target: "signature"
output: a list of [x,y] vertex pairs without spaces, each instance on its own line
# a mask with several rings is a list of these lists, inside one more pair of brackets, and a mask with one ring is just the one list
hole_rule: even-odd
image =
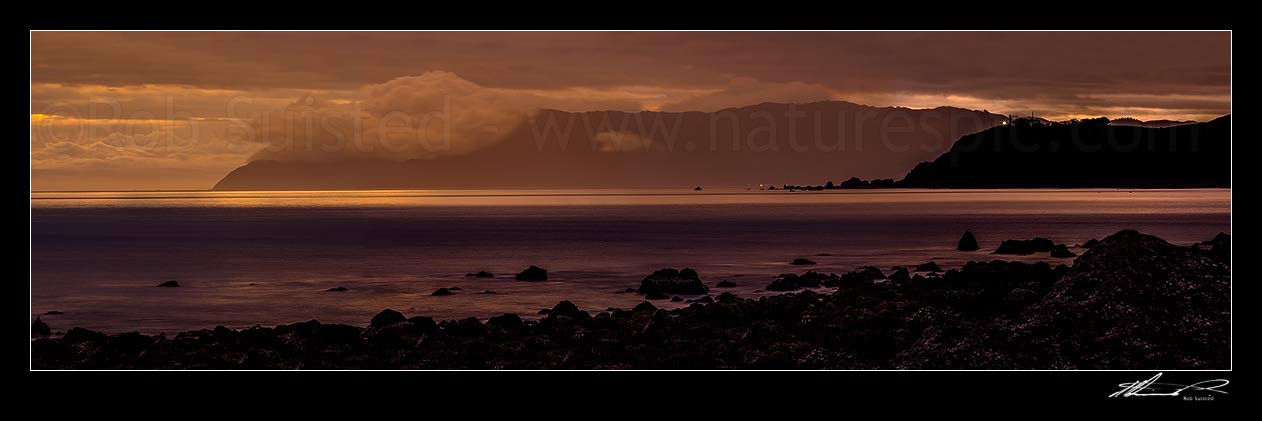
[[1220,393],[1227,395],[1226,391],[1218,390],[1230,382],[1225,379],[1206,380],[1188,385],[1158,382],[1163,373],[1158,373],[1147,380],[1118,384],[1122,389],[1110,395],[1109,398],[1140,396],[1159,396],[1174,397],[1186,392]]

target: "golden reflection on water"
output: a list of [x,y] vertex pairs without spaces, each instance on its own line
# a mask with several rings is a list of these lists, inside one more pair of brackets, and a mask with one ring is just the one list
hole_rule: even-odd
[[[743,188],[712,188],[701,191],[676,188],[646,188],[642,189],[529,189],[439,190],[261,191],[135,191],[113,192],[31,192],[31,206],[37,208],[74,207],[408,207],[423,206],[593,206],[787,204],[948,205],[968,204],[972,212],[985,211],[987,206],[994,205],[993,213],[1026,212],[1029,205],[1051,213],[1093,211],[1101,213],[1149,213],[1156,208],[1168,213],[1172,210],[1187,212],[1221,211],[1230,207],[1230,189],[1123,190],[1119,189],[1029,189],[939,190],[917,189],[844,190],[797,192],[778,190],[747,190]],[[892,212],[915,212],[905,206],[888,209]]]

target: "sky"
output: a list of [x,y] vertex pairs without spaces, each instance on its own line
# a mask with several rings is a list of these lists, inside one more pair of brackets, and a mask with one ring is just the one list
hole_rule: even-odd
[[354,116],[370,123],[366,133],[386,127],[398,115],[416,118],[444,109],[458,109],[451,125],[464,150],[480,148],[531,110],[713,111],[767,102],[800,103],[837,99],[866,105],[923,108],[946,106],[1044,117],[1054,120],[1102,116],[1206,121],[1230,112],[1231,42],[1230,32],[31,32],[31,165],[33,190],[204,189],[260,152],[263,138],[281,129],[270,116],[297,110]]

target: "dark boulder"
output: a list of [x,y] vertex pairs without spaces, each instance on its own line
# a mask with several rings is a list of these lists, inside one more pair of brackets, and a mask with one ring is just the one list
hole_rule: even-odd
[[1062,244],[1056,246],[1050,253],[1050,257],[1057,258],[1070,258],[1078,256],[1068,249],[1066,245]]
[[348,289],[344,287],[335,287],[327,289],[326,291],[329,292],[344,292],[348,291]]
[[51,330],[49,326],[38,317],[32,324],[32,337],[45,337],[51,335]]
[[998,248],[992,254],[1002,254],[1025,255],[1032,254],[1036,252],[1050,252],[1055,248],[1056,244],[1047,238],[1037,237],[1030,240],[1004,240]]
[[431,296],[444,296],[453,295],[454,293],[448,288],[440,288],[431,293]]
[[738,285],[736,283],[728,281],[721,281],[715,284],[716,289],[717,288],[730,288],[735,287]]
[[589,313],[580,309],[570,301],[566,300],[567,301],[561,301],[553,307],[546,318],[552,319],[559,317],[567,317],[577,319],[586,319],[591,317]]
[[60,315],[64,314],[62,311],[52,310],[44,313],[44,315]]
[[802,258],[798,258],[793,260],[788,264],[795,265],[813,265],[817,264],[816,262],[808,259]]
[[468,277],[487,278],[491,278],[495,275],[491,273],[486,271],[480,271],[476,273],[468,273],[464,276]]
[[978,243],[972,232],[966,230],[958,242],[957,246],[957,250],[962,251],[975,251],[979,249]]
[[370,323],[370,327],[374,327],[379,328],[407,321],[407,318],[402,313],[386,308],[371,318]]
[[634,312],[652,312],[657,310],[657,307],[648,301],[644,301],[634,307],[631,311]]
[[407,321],[415,326],[420,330],[424,332],[432,331],[437,328],[437,324],[432,317],[424,316],[413,316],[415,317],[408,318]]
[[657,270],[645,277],[641,282],[638,292],[645,294],[659,293],[664,294],[679,294],[698,295],[708,293],[709,289],[700,279],[698,273],[689,267],[679,270],[671,268]]
[[1094,247],[1099,244],[1099,240],[1092,238],[1094,239],[1090,239],[1084,243],[1079,246],[1082,248],[1089,249]]
[[904,284],[909,282],[911,280],[909,271],[905,268],[899,268],[886,278],[893,282],[899,284]]
[[814,271],[808,271],[800,275],[789,273],[778,275],[776,279],[764,289],[771,291],[792,291],[804,288],[816,288],[827,283],[830,283],[839,278],[834,274],[825,274]]
[[1209,255],[1221,261],[1226,262],[1230,267],[1231,249],[1231,239],[1230,235],[1221,232],[1208,242],[1210,246]]
[[159,287],[180,287],[180,284],[176,281],[173,280],[169,281],[163,282],[157,285]]
[[663,300],[671,297],[663,293],[657,292],[646,294],[645,299],[650,300]]
[[715,298],[715,302],[730,302],[740,299],[736,295],[729,292],[724,292],[720,294]]
[[887,278],[879,268],[872,266],[866,266],[857,270],[843,274],[838,277],[829,279],[824,281],[823,285],[829,287],[844,287],[851,288],[859,286],[872,284],[876,280]]
[[459,337],[474,338],[487,336],[489,332],[489,328],[475,317],[468,317],[464,319],[444,321],[439,324],[439,328],[444,332],[450,335]]
[[103,343],[108,338],[104,333],[78,327],[74,327],[65,333],[62,339],[64,342],[73,344],[84,342]]
[[548,280],[547,270],[536,266],[532,265],[522,271],[515,276],[515,280],[532,281],[544,281]]
[[516,329],[521,327],[524,323],[522,319],[515,313],[505,313],[501,315],[492,317],[486,323],[487,326],[496,327],[504,329]]
[[931,261],[926,263],[918,265],[916,268],[916,272],[942,272],[942,268],[935,262]]

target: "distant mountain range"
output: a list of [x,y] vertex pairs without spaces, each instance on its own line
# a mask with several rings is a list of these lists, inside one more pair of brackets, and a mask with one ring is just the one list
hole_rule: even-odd
[[901,175],[907,168],[940,155],[958,138],[1002,124],[1006,117],[986,112],[949,107],[922,109],[865,106],[846,102],[830,101],[805,104],[768,103],[719,111],[678,113],[599,111],[575,113],[547,109],[536,114],[532,122],[522,124],[492,145],[466,154],[397,161],[339,159],[335,152],[320,162],[257,160],[232,171],[214,186],[215,190],[403,189],[412,188],[529,188],[746,185],[775,184],[817,179],[827,175],[889,178]]
[[1164,128],[1199,123],[1191,120],[1184,121],[1166,120],[1165,119],[1145,121],[1132,118],[1127,117],[1110,120],[1108,124],[1118,126],[1130,126],[1154,128]]
[[708,113],[696,112],[675,113],[599,111],[578,113],[544,110],[493,145],[467,154],[401,161],[331,159],[320,162],[254,161],[229,173],[213,187],[217,190],[409,189],[414,188],[556,188],[786,184],[802,180],[851,179],[837,185],[791,186],[799,189],[878,188],[1129,187],[1135,188],[1230,187],[1231,128],[1229,115],[1205,123],[1104,118],[1056,122],[1035,118],[1012,119],[991,113],[948,107],[920,110],[891,107],[880,108],[835,101],[797,105],[769,103]]
[[1231,120],[1229,114],[1206,123],[1186,124],[1163,128],[1154,128],[1114,124],[1106,118],[1056,123],[1021,120],[963,137],[948,151],[934,160],[916,165],[905,177],[895,183],[896,187],[919,188],[1082,187],[1184,188],[1189,187],[1229,187],[1231,179]]

